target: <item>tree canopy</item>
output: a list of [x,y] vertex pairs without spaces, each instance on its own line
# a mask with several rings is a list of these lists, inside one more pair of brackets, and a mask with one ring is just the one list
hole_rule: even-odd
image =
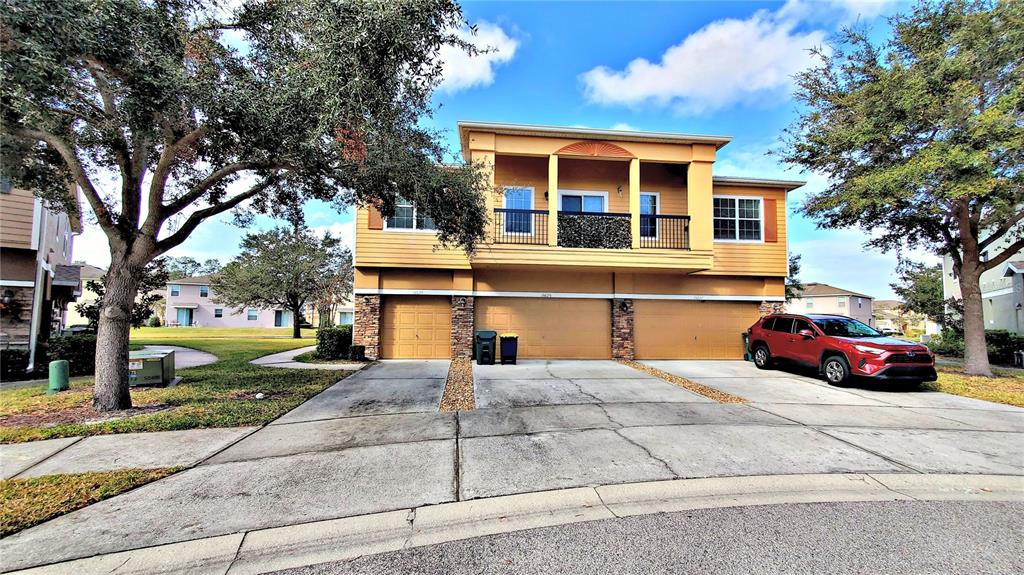
[[806,288],[799,276],[801,269],[801,254],[791,254],[788,259],[788,272],[785,281],[785,299],[787,302],[795,298],[799,297],[801,292]]
[[187,256],[182,256],[178,257],[168,257],[164,258],[170,279],[179,279],[201,275],[212,275],[218,272],[222,266],[218,259],[212,258],[207,259],[201,262]]
[[892,18],[893,37],[877,45],[864,32],[849,29],[831,49],[817,49],[818,65],[798,74],[796,97],[805,108],[785,134],[784,160],[829,177],[828,187],[809,194],[801,210],[825,228],[859,227],[872,233],[867,245],[884,251],[919,246],[950,256],[964,296],[967,366],[970,373],[991,374],[986,360],[979,283],[980,273],[998,266],[1024,247],[1024,170],[1024,90],[1021,65],[1024,52],[1024,3],[1018,1],[954,0],[939,3],[921,2],[908,14]]
[[914,262],[904,262],[899,270],[898,282],[890,285],[902,302],[901,307],[904,311],[920,313],[936,323],[943,323],[945,312],[942,273],[942,265],[928,266]]
[[294,337],[299,337],[299,327],[302,310],[307,301],[323,291],[328,283],[342,272],[348,251],[341,248],[339,240],[326,234],[320,238],[308,229],[290,229],[281,227],[264,232],[249,234],[242,240],[240,255],[212,278],[211,285],[215,293],[214,301],[239,309],[247,307],[288,310],[292,312]]

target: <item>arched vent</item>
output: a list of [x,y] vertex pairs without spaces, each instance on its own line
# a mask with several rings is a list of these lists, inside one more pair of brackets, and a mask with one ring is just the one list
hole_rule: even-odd
[[557,155],[564,156],[616,157],[627,158],[633,158],[636,156],[622,147],[607,142],[599,141],[581,141],[566,146],[555,152]]

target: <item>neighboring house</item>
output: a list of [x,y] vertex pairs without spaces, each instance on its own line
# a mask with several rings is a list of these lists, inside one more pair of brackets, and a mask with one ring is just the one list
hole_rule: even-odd
[[75,263],[74,265],[79,268],[82,286],[81,293],[74,304],[69,305],[66,314],[65,327],[80,325],[88,325],[90,321],[77,312],[76,305],[94,302],[99,296],[87,286],[89,281],[99,281],[107,271],[98,267],[82,263]]
[[873,327],[879,330],[890,330],[904,334],[915,332],[919,334],[933,335],[941,332],[941,325],[927,318],[925,314],[909,311],[905,311],[901,308],[902,302],[895,300],[877,300],[873,302]]
[[459,123],[463,160],[487,166],[495,191],[484,196],[490,220],[485,241],[470,257],[460,249],[439,247],[433,222],[414,205],[400,202],[393,217],[385,218],[371,206],[357,210],[355,262],[355,344],[365,345],[368,357],[401,358],[470,357],[475,330],[517,333],[520,358],[743,358],[742,333],[764,313],[782,309],[787,262],[786,195],[803,182],[723,177],[712,174],[717,151],[730,141],[728,137],[470,122]]
[[803,291],[799,292],[798,296],[786,303],[786,311],[790,313],[805,314],[815,313],[826,314],[836,314],[850,317],[874,327],[873,310],[873,297],[826,284],[813,282],[805,284]]
[[[334,313],[335,317],[333,319],[334,325],[352,325],[354,318],[354,306],[351,298],[346,298],[344,301],[335,306]],[[308,303],[305,305],[304,316],[312,326],[317,327],[320,325],[320,314],[315,303]]]
[[[82,231],[80,218],[69,218],[66,213],[49,210],[42,200],[29,191],[11,187],[7,181],[0,181],[0,347],[28,348],[30,355],[30,369],[46,359],[36,356],[37,344],[63,328],[66,306],[80,294],[79,267],[71,265],[74,236]],[[72,187],[68,193],[77,193]]]
[[[1012,257],[1005,263],[982,273],[980,280],[983,314],[986,329],[991,330],[1001,329],[1021,334],[1024,327],[1024,267],[1024,251]],[[951,298],[962,299],[959,281],[954,272],[951,257],[946,255],[943,260],[943,293],[945,301]],[[988,250],[997,253],[1009,243],[1010,239],[1004,239]],[[987,259],[987,252],[983,252],[982,259]]]
[[243,328],[292,327],[292,314],[289,310],[252,308],[235,309],[225,304],[215,302],[215,294],[210,285],[211,276],[205,275],[173,280],[168,283],[165,293],[166,325],[170,327],[206,327]]

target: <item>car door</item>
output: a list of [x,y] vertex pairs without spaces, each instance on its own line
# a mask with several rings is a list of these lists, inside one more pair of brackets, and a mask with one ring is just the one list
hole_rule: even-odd
[[770,352],[773,357],[779,357],[788,359],[792,359],[792,334],[793,318],[789,317],[776,317],[766,335],[768,342]]
[[802,363],[813,365],[817,363],[820,345],[817,337],[810,338],[806,338],[798,334],[803,330],[809,330],[817,336],[817,332],[808,321],[798,318],[794,318],[793,329],[790,339],[790,347],[793,359]]

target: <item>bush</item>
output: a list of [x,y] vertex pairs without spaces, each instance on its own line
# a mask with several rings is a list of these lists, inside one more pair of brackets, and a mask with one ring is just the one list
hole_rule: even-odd
[[317,339],[316,354],[319,359],[343,359],[348,357],[350,348],[352,345],[352,326],[347,325],[327,328],[322,328],[317,331]]
[[0,349],[0,380],[5,381],[11,381],[29,378],[29,375],[25,371],[28,365],[29,353],[28,349]]
[[961,335],[957,334],[954,330],[946,329],[942,333],[935,336],[932,340],[928,342],[928,346],[935,354],[952,357],[962,357],[964,354],[964,341]]
[[162,323],[160,317],[157,315],[152,315],[148,321],[148,327],[161,327]]
[[1024,349],[1024,337],[1011,333],[1006,330],[986,330],[986,341],[988,354],[990,363],[1009,365],[1013,365],[1013,352]]
[[352,361],[366,361],[365,352],[365,345],[353,345],[350,347],[349,358]]
[[69,360],[70,375],[90,375],[94,373],[96,349],[96,335],[73,335],[71,336],[53,337],[49,338],[47,355],[50,361],[59,360]]

